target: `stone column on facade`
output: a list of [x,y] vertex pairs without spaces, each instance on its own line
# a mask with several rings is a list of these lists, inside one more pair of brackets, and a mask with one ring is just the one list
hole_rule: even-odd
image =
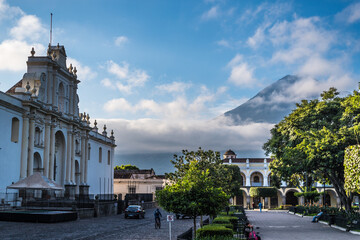
[[251,201],[250,196],[251,195],[247,195],[246,199],[247,207],[249,210],[251,207],[250,199]]
[[[323,197],[324,199],[323,195],[320,195],[319,201],[318,201],[320,205],[323,205]],[[324,191],[320,192],[323,193],[323,192]]]
[[84,140],[84,148],[82,144],[81,148],[82,146],[82,156],[81,160],[83,163],[81,170],[81,177],[82,185],[79,186],[79,191],[80,195],[84,198],[88,198],[89,192],[89,187],[87,184],[87,179],[88,161],[88,137],[86,136],[85,135],[82,139],[82,143]]
[[52,102],[53,110],[57,111],[58,107],[57,100],[57,85],[56,72],[54,72],[53,77],[53,81]]
[[282,205],[286,205],[286,196],[282,196]]
[[305,201],[304,196],[301,196],[300,199],[300,205],[304,205]]
[[50,146],[50,123],[46,122],[45,125],[45,132],[44,149],[44,159],[43,164],[44,172],[44,176],[48,177],[49,175],[49,164]]
[[340,207],[341,205],[341,200],[337,195],[336,197],[336,202],[337,206],[335,207]]
[[268,181],[268,177],[266,171],[264,177],[264,182],[263,186],[268,187],[269,186]]
[[66,154],[67,152],[66,161],[66,173],[65,182],[66,184],[70,184],[71,166],[71,157],[72,147],[71,149],[72,141],[72,133],[71,128],[68,128],[67,133],[67,147]]
[[71,172],[70,179],[72,183],[73,184],[75,185],[76,184],[75,173],[75,134],[76,133],[72,134],[71,147]]
[[270,203],[269,199],[271,198],[267,197],[264,197],[263,200],[263,207],[265,208],[269,207],[269,201]]
[[35,120],[32,116],[30,119],[29,128],[29,144],[28,161],[27,176],[31,176],[33,173],[34,155],[34,143],[35,137],[34,139],[35,133]]
[[249,187],[251,186],[250,176],[251,175],[247,174],[246,179],[246,186]]
[[26,172],[27,174],[27,167],[28,149],[28,143],[29,125],[29,120],[28,116],[25,115],[23,118],[22,134],[21,153],[21,162],[20,175],[20,179],[27,177]]
[[53,125],[51,126],[50,135],[50,148],[49,165],[49,174],[48,176],[50,180],[54,180],[54,166],[55,148],[55,125]]
[[88,136],[85,141],[85,160],[84,175],[84,182],[87,186],[87,182],[88,168],[88,159],[90,152],[89,154],[89,149],[88,144],[89,146],[88,140]]
[[[75,117],[77,110],[76,112],[77,105],[75,104],[77,100],[77,87],[76,80],[75,80],[73,88],[73,107],[72,105],[73,109],[73,113]],[[76,117],[78,117],[77,115]]]
[[85,171],[85,163],[86,159],[85,158],[86,154],[85,151],[86,153],[85,142],[85,135],[82,135],[81,138],[81,150],[80,167],[80,184],[83,185],[84,185],[85,179],[84,181],[85,177],[84,179]]

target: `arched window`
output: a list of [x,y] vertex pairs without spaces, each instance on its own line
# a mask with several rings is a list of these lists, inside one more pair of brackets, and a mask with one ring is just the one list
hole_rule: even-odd
[[110,165],[111,161],[111,154],[109,149],[108,151],[108,165]]
[[37,152],[34,153],[33,166],[33,172],[37,172],[42,173],[43,169],[42,166],[42,162],[40,154]]
[[260,182],[260,180],[259,176],[254,176],[253,182],[258,183]]
[[102,149],[103,148],[99,147],[99,163],[103,162],[102,161]]
[[19,139],[19,122],[18,118],[14,117],[13,119],[12,117],[12,121],[11,136],[11,141],[17,143]]

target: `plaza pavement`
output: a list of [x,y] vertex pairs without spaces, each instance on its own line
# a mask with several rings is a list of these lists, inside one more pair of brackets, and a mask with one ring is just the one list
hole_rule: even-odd
[[254,227],[260,227],[254,230],[260,234],[262,240],[303,240],[307,239],[326,240],[355,239],[360,239],[360,235],[356,235],[333,228],[321,223],[311,223],[312,217],[300,217],[296,215],[287,213],[287,211],[264,211],[261,213],[258,211],[245,211],[249,220]]
[[[166,219],[167,212],[162,211],[162,224],[161,229],[155,229],[154,224],[154,218],[153,214],[155,209],[147,209],[144,219],[125,219],[123,214],[112,216],[84,219],[68,222],[50,224],[42,223],[4,222],[0,220],[0,240],[19,240],[46,239],[53,240],[57,239],[66,240],[99,240],[115,240],[150,240],[169,239],[169,225]],[[175,220],[172,225],[172,239],[176,239],[176,236],[181,234],[189,229],[194,224],[192,219]]]

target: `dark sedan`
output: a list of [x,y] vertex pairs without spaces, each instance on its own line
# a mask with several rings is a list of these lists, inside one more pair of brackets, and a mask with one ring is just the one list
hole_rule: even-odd
[[141,206],[137,205],[129,205],[125,210],[125,218],[144,218],[145,214],[145,212]]

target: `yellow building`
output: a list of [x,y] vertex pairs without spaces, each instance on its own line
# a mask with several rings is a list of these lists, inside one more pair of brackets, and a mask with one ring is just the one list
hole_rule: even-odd
[[156,190],[161,190],[165,185],[166,180],[164,175],[155,175],[155,171],[152,169],[146,169],[142,170],[114,170],[114,194],[121,195],[123,200],[125,200],[125,196],[129,194],[130,195],[142,195],[141,197],[145,196],[148,198],[151,194],[151,201],[154,201],[155,195]]

